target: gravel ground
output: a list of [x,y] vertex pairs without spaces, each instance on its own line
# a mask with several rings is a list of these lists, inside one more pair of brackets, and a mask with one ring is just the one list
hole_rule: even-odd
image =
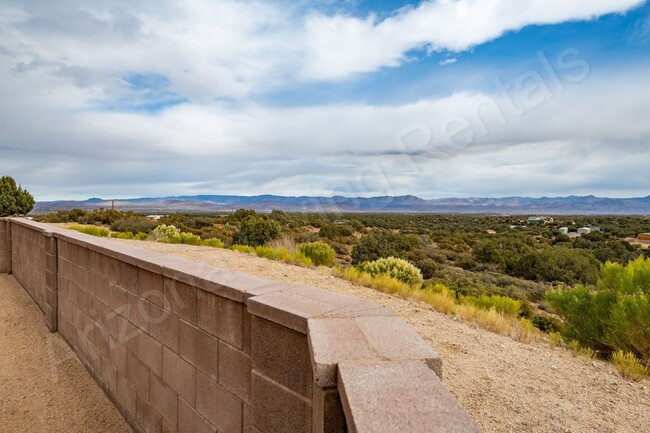
[[483,428],[485,432],[638,433],[650,432],[650,385],[648,381],[636,383],[621,379],[609,363],[573,357],[570,351],[560,348],[552,349],[543,341],[527,344],[486,331],[431,310],[427,305],[405,300],[370,289],[353,285],[341,279],[332,277],[328,269],[307,269],[228,250],[148,242],[137,242],[140,247],[172,254],[234,270],[246,272],[291,285],[310,285],[337,292],[351,294],[391,307],[403,317],[443,358],[444,383]]
[[61,432],[72,433],[91,432],[124,433],[132,431],[128,425],[90,376],[69,347],[57,333],[52,334],[46,328],[42,313],[24,289],[9,275],[0,273],[0,432],[49,433]]

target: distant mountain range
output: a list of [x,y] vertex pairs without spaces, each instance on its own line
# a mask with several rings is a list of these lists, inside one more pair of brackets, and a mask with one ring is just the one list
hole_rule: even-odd
[[360,197],[352,198],[339,196],[325,197],[260,195],[256,196],[212,195],[198,195],[194,196],[180,196],[109,200],[94,198],[82,201],[53,201],[36,203],[33,213],[40,214],[58,210],[108,208],[112,206],[120,210],[131,210],[149,213],[208,213],[227,212],[240,208],[254,209],[262,212],[280,209],[289,212],[403,212],[436,213],[500,214],[532,214],[553,215],[570,214],[635,215],[650,215],[650,197],[621,199],[590,196],[546,197],[537,198],[521,197],[486,198],[449,198],[426,200],[412,195],[400,196],[385,196],[365,198]]

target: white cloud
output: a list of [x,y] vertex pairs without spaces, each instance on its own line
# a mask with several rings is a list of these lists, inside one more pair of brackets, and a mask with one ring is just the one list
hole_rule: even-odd
[[402,9],[395,15],[380,21],[373,15],[363,19],[342,15],[332,17],[314,13],[308,18],[306,24],[308,60],[302,73],[303,78],[325,80],[343,78],[356,73],[372,72],[382,67],[396,67],[405,61],[410,50],[425,48],[429,51],[463,51],[496,38],[510,31],[515,31],[529,25],[558,23],[574,20],[586,20],[610,13],[624,12],[643,3],[645,0],[529,0],[525,2],[518,0],[436,0],[424,2],[416,8]]
[[458,60],[457,58],[453,57],[449,58],[445,58],[445,59],[440,61],[439,64],[439,65],[444,66],[453,64],[457,62]]

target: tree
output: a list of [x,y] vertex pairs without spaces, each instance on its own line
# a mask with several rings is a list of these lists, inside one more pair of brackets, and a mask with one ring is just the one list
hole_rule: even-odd
[[0,217],[12,215],[23,215],[29,213],[33,208],[35,202],[33,197],[27,190],[16,184],[15,180],[9,176],[4,176],[0,178]]
[[237,235],[238,241],[246,245],[255,246],[263,245],[267,242],[278,236],[282,230],[281,224],[274,220],[256,216],[247,216],[241,223],[240,229]]

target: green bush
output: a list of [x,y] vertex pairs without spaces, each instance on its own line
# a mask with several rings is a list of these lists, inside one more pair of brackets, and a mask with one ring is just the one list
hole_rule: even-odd
[[197,246],[202,244],[202,242],[201,238],[197,235],[191,233],[181,232],[180,235],[180,243],[183,244],[193,245]]
[[2,176],[0,179],[0,217],[14,215],[24,215],[29,213],[33,208],[35,202],[33,196],[23,188],[16,184],[15,180],[9,176]]
[[561,321],[555,317],[544,314],[536,314],[531,319],[534,326],[544,332],[551,333],[555,333],[560,331],[563,329],[563,325]]
[[420,270],[408,261],[393,257],[386,258],[382,258],[371,262],[364,262],[356,266],[362,272],[364,272],[372,276],[380,275],[387,275],[412,286],[421,286],[423,283],[423,278]]
[[136,240],[144,241],[142,240],[148,240],[149,236],[147,233],[137,233],[134,237],[135,241]]
[[132,232],[128,231],[129,232],[117,232],[111,233],[110,237],[112,238],[121,239],[134,239],[135,236],[134,235]]
[[100,227],[94,226],[80,226],[74,225],[67,228],[78,231],[87,234],[98,237],[108,237],[110,233],[108,229]]
[[150,239],[154,241],[173,243],[180,243],[181,237],[181,232],[173,225],[167,225],[163,224],[158,226],[152,231],[150,235]]
[[608,355],[617,350],[631,352],[646,365],[650,365],[650,259],[640,258],[624,266],[607,262],[602,269],[602,276],[598,283],[598,290],[593,290],[583,286],[565,290],[560,289],[549,291],[546,296],[547,301],[566,323],[565,334],[568,338],[577,340],[581,345],[595,349],[603,355]]
[[251,247],[252,246],[236,244],[231,246],[230,247],[231,250],[249,254],[255,254],[255,248]]
[[119,232],[144,233],[149,233],[157,227],[158,223],[148,218],[140,216],[133,216],[121,219],[115,222],[111,226],[111,230]]
[[636,356],[631,352],[626,352],[619,350],[612,354],[611,361],[620,373],[622,377],[638,381],[648,376],[649,372],[648,368],[640,363]]
[[521,309],[521,302],[504,296],[496,295],[488,296],[484,295],[479,297],[469,296],[464,296],[460,299],[464,303],[468,303],[487,310],[494,309],[498,312],[511,317],[518,317]]
[[242,221],[237,237],[238,241],[246,245],[253,246],[260,246],[277,237],[281,233],[282,229],[281,224],[274,220],[256,216],[248,216]]
[[311,260],[300,252],[292,252],[283,247],[274,248],[266,246],[258,246],[254,248],[255,255],[261,257],[279,261],[306,266],[312,266],[313,264]]
[[202,245],[207,246],[215,248],[223,248],[224,244],[220,239],[216,238],[211,238],[203,240]]
[[373,230],[370,234],[362,236],[357,244],[352,248],[352,263],[355,264],[379,259],[383,257],[400,257],[411,251],[420,247],[418,240],[416,236],[396,233],[386,230]]
[[317,242],[313,242],[300,244],[298,248],[299,252],[311,259],[314,265],[319,266],[329,266],[333,265],[337,254],[333,248],[324,242],[319,241]]

